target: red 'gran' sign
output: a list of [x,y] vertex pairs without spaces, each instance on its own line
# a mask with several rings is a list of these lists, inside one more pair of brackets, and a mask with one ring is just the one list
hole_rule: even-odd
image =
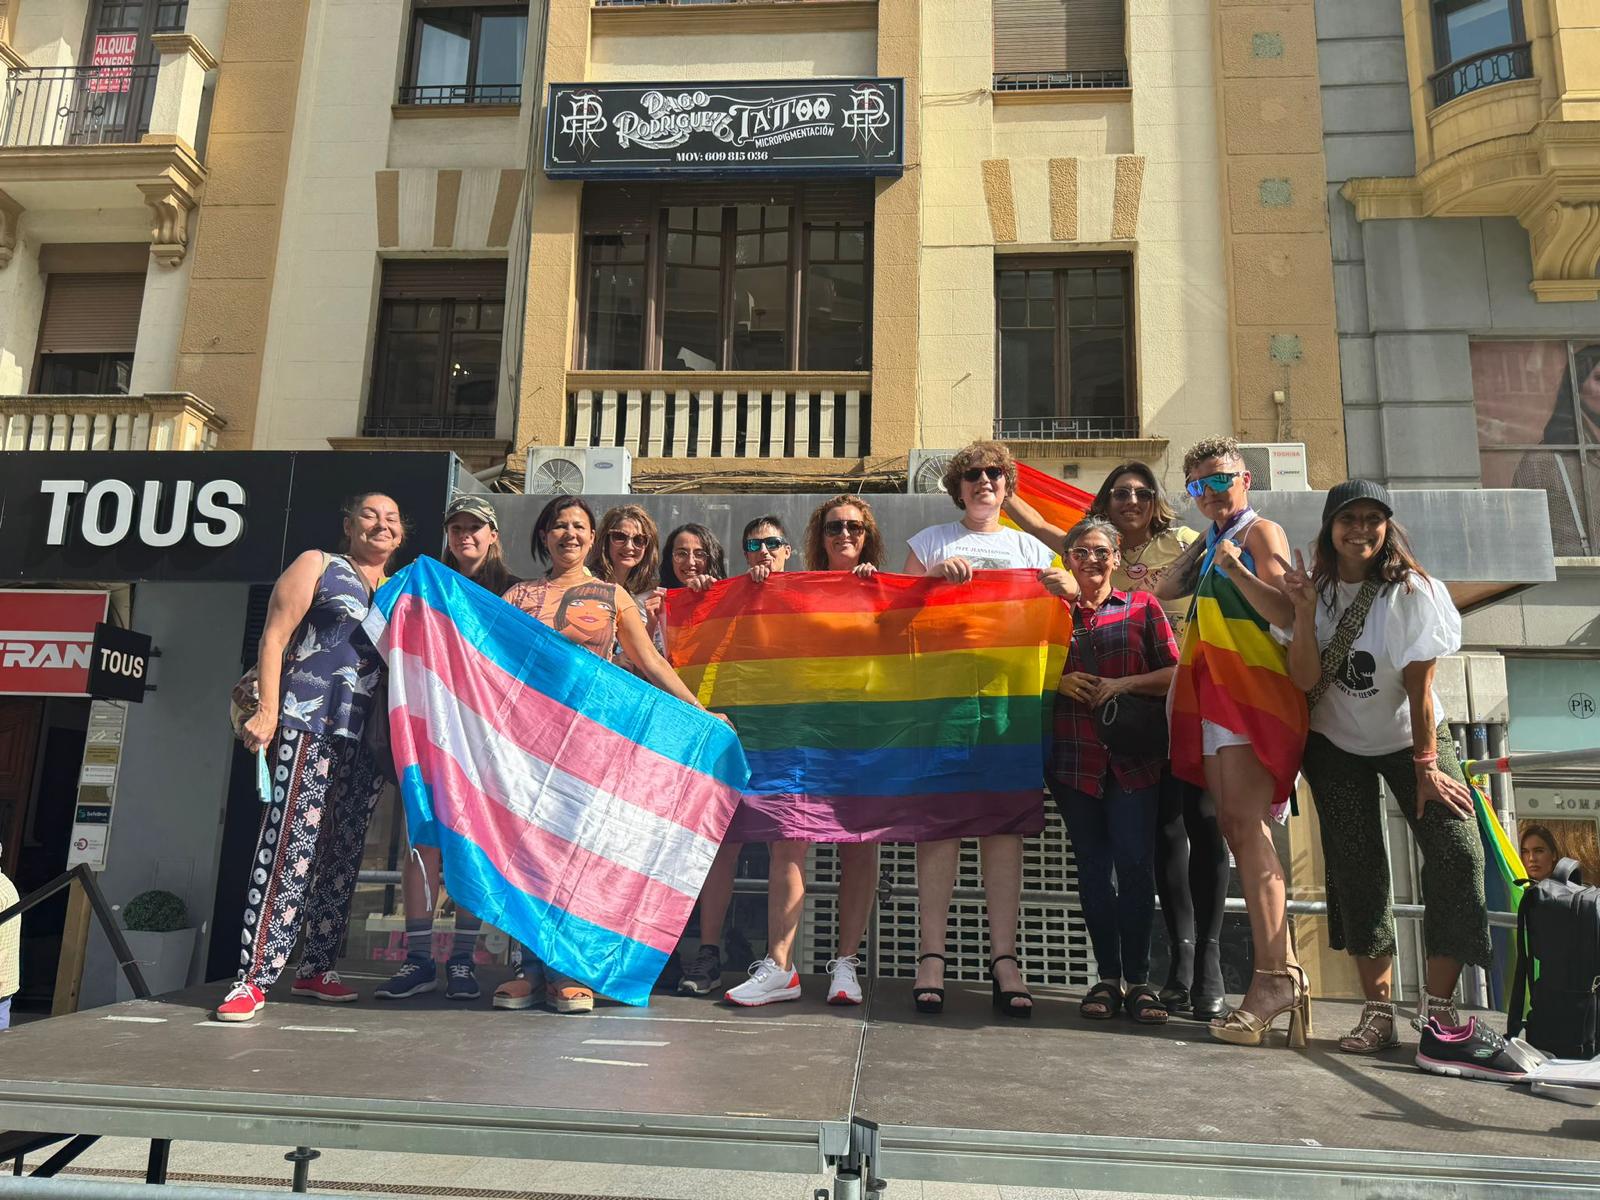
[[0,591],[0,694],[77,696],[86,695],[95,625],[105,620],[109,593],[99,591],[36,590]]

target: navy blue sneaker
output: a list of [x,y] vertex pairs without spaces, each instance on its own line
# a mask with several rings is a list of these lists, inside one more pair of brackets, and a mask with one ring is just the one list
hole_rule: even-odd
[[478,999],[481,993],[472,960],[465,956],[450,958],[446,965],[446,985],[445,996],[447,1000],[458,1001],[468,1001]]
[[375,991],[375,997],[385,999],[403,999],[436,990],[438,981],[436,966],[432,959],[409,954],[395,975]]

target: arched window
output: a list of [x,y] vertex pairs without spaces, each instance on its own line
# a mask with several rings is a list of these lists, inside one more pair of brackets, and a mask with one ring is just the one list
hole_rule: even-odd
[[1435,104],[1442,104],[1463,95],[1495,84],[1532,77],[1531,56],[1526,38],[1520,0],[1433,0],[1435,63],[1437,69],[1432,78]]

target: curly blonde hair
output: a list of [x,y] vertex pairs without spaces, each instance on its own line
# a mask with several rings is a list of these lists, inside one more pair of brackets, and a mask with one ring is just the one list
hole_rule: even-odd
[[872,509],[862,496],[847,494],[841,494],[828,499],[814,510],[808,521],[803,539],[807,569],[815,571],[825,570],[829,567],[823,528],[830,510],[849,505],[859,510],[866,528],[860,562],[880,566],[884,547],[882,537]]
[[947,464],[942,479],[942,485],[958,507],[964,509],[964,501],[960,498],[964,472],[977,467],[998,466],[1004,469],[1007,495],[1014,495],[1017,487],[1017,466],[1009,448],[1000,441],[987,440],[971,443],[953,455]]
[[1203,439],[1192,446],[1185,454],[1183,460],[1183,471],[1186,476],[1200,463],[1212,458],[1216,458],[1230,464],[1243,465],[1243,457],[1237,440],[1230,436],[1217,436]]

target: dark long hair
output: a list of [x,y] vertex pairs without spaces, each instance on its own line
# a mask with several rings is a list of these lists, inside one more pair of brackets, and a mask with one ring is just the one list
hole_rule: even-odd
[[708,553],[709,560],[707,574],[718,580],[725,579],[727,574],[724,550],[719,540],[709,528],[700,523],[685,523],[671,530],[664,542],[664,551],[661,569],[661,586],[671,589],[685,586],[684,582],[678,575],[672,557],[672,551],[679,534],[688,533],[698,537]]
[[502,595],[519,581],[509,570],[505,563],[501,543],[497,540],[490,545],[483,561],[476,574],[471,574],[463,568],[454,552],[447,546],[440,558],[444,565],[466,576],[481,586],[497,595]]
[[[1554,410],[1541,438],[1544,445],[1575,444],[1578,440],[1578,421],[1574,403],[1574,377],[1570,371],[1564,371],[1558,391]],[[1578,389],[1600,363],[1600,344],[1591,344],[1573,352],[1573,361],[1576,367],[1576,380]]]
[[1134,474],[1141,478],[1155,493],[1152,515],[1148,530],[1148,537],[1153,538],[1167,531],[1176,519],[1176,514],[1152,468],[1142,461],[1131,460],[1115,466],[1105,477],[1088,511],[1088,515],[1100,517],[1110,520],[1109,507],[1111,490],[1116,480],[1124,474]]
[[562,494],[553,497],[542,510],[532,531],[530,550],[536,561],[547,564],[551,561],[546,543],[546,536],[553,527],[560,513],[571,508],[581,509],[585,514],[592,530],[597,530],[598,524],[592,508],[581,496]]
[[1523,828],[1518,840],[1519,853],[1525,841],[1532,837],[1543,841],[1556,859],[1560,859],[1562,855],[1561,851],[1552,832],[1546,826],[1539,824],[1529,824]]
[[[1368,578],[1380,580],[1385,585],[1402,584],[1408,593],[1413,590],[1413,577],[1425,580],[1429,577],[1416,558],[1404,526],[1391,514],[1387,519],[1384,543],[1370,566]],[[1312,575],[1313,582],[1325,602],[1332,608],[1338,585],[1337,555],[1333,545],[1332,526],[1341,509],[1330,515],[1320,529],[1315,542]]]
[[[657,585],[660,562],[659,531],[651,516],[642,508],[636,505],[629,504],[611,508],[602,518],[588,564],[595,575],[604,580],[621,584],[631,594],[636,596],[653,590]],[[609,536],[625,520],[634,520],[647,540],[645,551],[639,563],[629,571],[626,579],[615,578],[615,571],[609,556]]]

